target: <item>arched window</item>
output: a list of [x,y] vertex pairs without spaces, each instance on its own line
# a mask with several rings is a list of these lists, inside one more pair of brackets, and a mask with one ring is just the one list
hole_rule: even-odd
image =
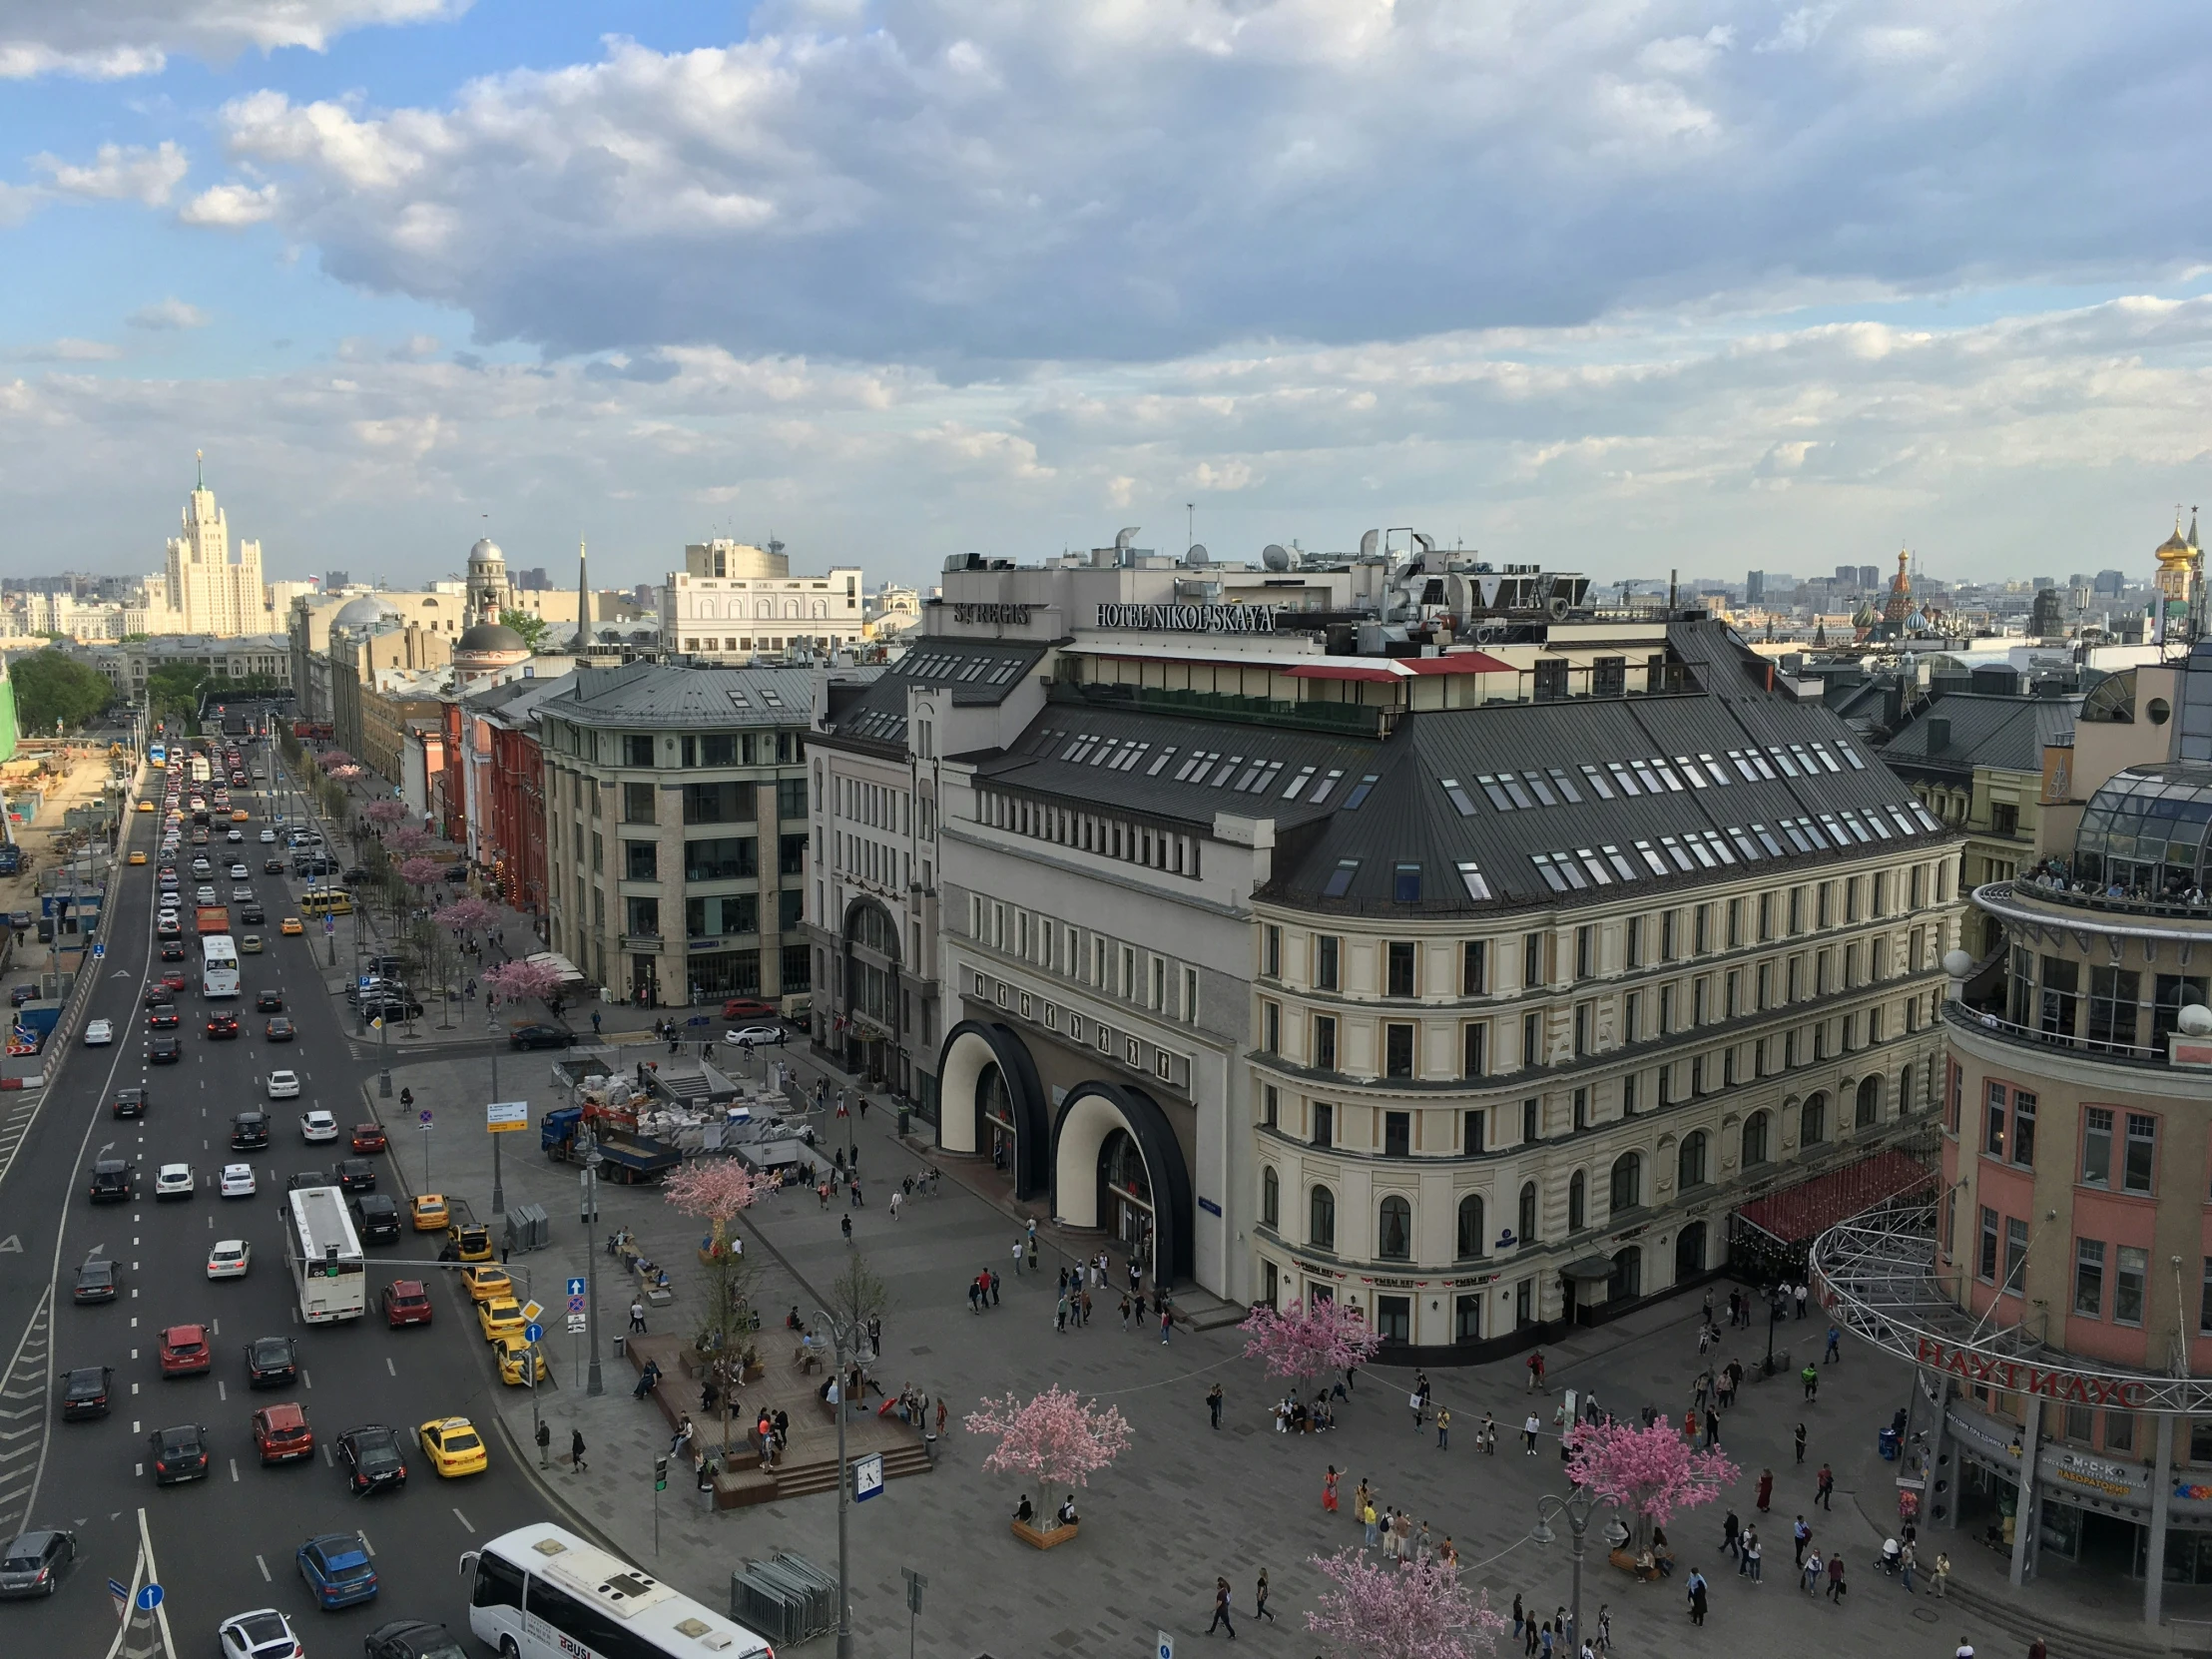
[[1881,1081],[1878,1075],[1870,1074],[1858,1084],[1855,1112],[1856,1127],[1866,1129],[1878,1126],[1881,1118]]
[[1568,1229],[1570,1233],[1583,1229],[1587,1224],[1587,1186],[1585,1173],[1577,1169],[1570,1177],[1568,1192]]
[[1707,1136],[1703,1130],[1689,1132],[1682,1141],[1678,1157],[1678,1185],[1684,1189],[1704,1184],[1707,1180]]
[[1534,1182],[1527,1182],[1520,1191],[1518,1205],[1518,1240],[1521,1245],[1526,1246],[1534,1242],[1537,1235],[1538,1207],[1538,1191]]
[[1311,1191],[1310,1208],[1309,1243],[1317,1249],[1335,1250],[1335,1202],[1333,1193],[1327,1187],[1317,1185]]
[[1263,1169],[1261,1203],[1263,1225],[1272,1228],[1279,1226],[1280,1180],[1273,1166]]
[[1742,1128],[1741,1147],[1743,1165],[1747,1168],[1768,1163],[1771,1157],[1770,1142],[1770,1114],[1765,1111],[1757,1111],[1747,1118]]
[[817,599],[812,602],[811,616],[815,619],[825,619],[827,615],[827,601]]
[[1637,1152],[1627,1152],[1615,1161],[1610,1171],[1610,1212],[1617,1215],[1641,1206],[1641,1157]]
[[717,619],[720,613],[717,602],[711,599],[700,599],[697,604],[697,616],[701,619]]
[[1410,1205],[1404,1197],[1392,1195],[1382,1200],[1379,1218],[1379,1256],[1385,1260],[1408,1260],[1410,1256]]
[[1458,1204],[1456,1215],[1456,1239],[1455,1253],[1458,1259],[1474,1259],[1483,1256],[1486,1247],[1484,1203],[1479,1194],[1467,1194]]
[[787,600],[784,604],[783,616],[789,620],[796,620],[800,617],[801,609],[799,601],[795,600]]
[[1812,1146],[1824,1143],[1827,1134],[1825,1093],[1817,1092],[1805,1100],[1800,1109],[1801,1113],[1800,1141],[1804,1146]]

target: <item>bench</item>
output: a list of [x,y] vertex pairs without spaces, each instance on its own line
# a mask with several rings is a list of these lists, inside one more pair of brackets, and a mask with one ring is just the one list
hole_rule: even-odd
[[1636,1554],[1624,1549],[1612,1549],[1607,1557],[1612,1566],[1630,1574],[1641,1582],[1656,1582],[1662,1575],[1656,1563],[1648,1568],[1638,1567]]
[[1074,1539],[1079,1534],[1080,1522],[1072,1523],[1041,1530],[1016,1518],[1010,1524],[1014,1536],[1037,1550],[1047,1550]]

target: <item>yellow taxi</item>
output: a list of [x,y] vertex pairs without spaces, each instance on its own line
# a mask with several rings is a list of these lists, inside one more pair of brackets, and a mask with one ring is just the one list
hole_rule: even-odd
[[507,1336],[519,1336],[527,1326],[519,1302],[510,1296],[501,1296],[477,1305],[476,1313],[482,1333],[486,1341],[495,1343]]
[[435,1232],[444,1230],[448,1217],[446,1202],[441,1194],[420,1194],[411,1199],[411,1220],[413,1229],[418,1232]]
[[281,919],[279,926],[279,931],[282,936],[301,936],[303,932],[303,927],[299,918],[294,916],[286,916]]
[[233,822],[241,824],[250,822],[251,816],[247,810],[242,808],[233,810],[231,817]]
[[[530,1381],[528,1368],[533,1355],[530,1345],[520,1336],[510,1335],[496,1340],[494,1345],[497,1353],[502,1382],[510,1385],[528,1385]],[[548,1371],[541,1352],[535,1355],[536,1380],[541,1382],[547,1379]]]
[[143,799],[137,803],[136,812],[152,814],[156,809],[152,801]]
[[418,1431],[421,1446],[439,1477],[451,1478],[482,1471],[488,1466],[488,1453],[482,1436],[467,1417],[455,1416],[422,1423]]
[[514,1291],[510,1275],[499,1266],[473,1266],[463,1270],[460,1277],[474,1302],[481,1303],[500,1297],[511,1297]]
[[144,850],[134,849],[128,854],[128,864],[135,866],[145,865],[148,861],[148,855]]

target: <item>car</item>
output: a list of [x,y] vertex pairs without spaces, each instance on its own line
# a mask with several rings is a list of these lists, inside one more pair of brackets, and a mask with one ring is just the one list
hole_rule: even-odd
[[275,875],[280,875],[284,871],[285,865],[283,860],[279,857],[273,856],[266,859],[263,868],[264,874]]
[[414,1620],[403,1620],[377,1627],[364,1637],[364,1659],[466,1659],[466,1652],[460,1643],[443,1625]]
[[255,1006],[257,1012],[281,1012],[284,1007],[283,993],[279,988],[263,988],[257,992]]
[[103,1159],[95,1162],[88,1192],[92,1203],[128,1202],[132,1196],[131,1167],[123,1160]]
[[313,1456],[314,1437],[304,1409],[297,1402],[284,1402],[259,1408],[251,1417],[251,1430],[258,1454],[265,1465]]
[[541,1023],[528,1023],[512,1027],[509,1034],[510,1048],[517,1050],[548,1048],[565,1048],[574,1044],[575,1034],[562,1027]]
[[185,948],[181,938],[163,939],[160,944],[160,957],[166,961],[182,961],[185,956]]
[[322,1610],[331,1611],[373,1599],[379,1590],[377,1576],[364,1540],[357,1534],[333,1533],[312,1537],[295,1550],[295,1560],[301,1574]]
[[512,1385],[534,1385],[529,1376],[530,1360],[535,1359],[535,1382],[543,1382],[549,1375],[542,1353],[535,1350],[521,1335],[509,1335],[496,1340],[493,1345],[503,1382]]
[[413,1196],[410,1205],[410,1218],[415,1232],[443,1232],[448,1222],[448,1208],[441,1194],[425,1193]]
[[361,1194],[354,1199],[352,1205],[356,1220],[357,1235],[363,1243],[394,1242],[400,1237],[399,1211],[396,1202],[388,1196],[377,1194]]
[[244,1347],[250,1388],[288,1386],[298,1382],[296,1349],[293,1339],[286,1337],[264,1337]]
[[420,1001],[409,998],[385,998],[372,996],[361,1001],[358,1006],[359,1017],[366,1021],[379,1019],[389,1022],[419,1018],[424,1013],[424,1006]]
[[196,888],[195,901],[197,905],[215,905],[218,901],[217,893],[213,884],[201,884]]
[[482,1303],[498,1297],[512,1297],[514,1293],[513,1281],[504,1268],[496,1265],[476,1265],[463,1268],[460,1274],[461,1281],[474,1303]]
[[113,1023],[106,1019],[96,1019],[88,1022],[84,1034],[84,1046],[105,1046],[113,1043],[114,1037]]
[[272,1017],[265,1022],[265,1040],[274,1043],[287,1043],[296,1039],[296,1025],[286,1016],[279,1015]]
[[300,936],[303,932],[303,928],[299,918],[292,916],[284,916],[279,925],[279,931],[282,936]]
[[163,911],[157,921],[156,926],[157,936],[164,939],[181,939],[182,923],[175,911]]
[[213,875],[213,866],[211,860],[205,856],[197,856],[192,860],[191,871],[194,876],[203,878]]
[[173,1003],[158,1003],[149,1010],[147,1023],[150,1030],[175,1030],[181,1026],[181,1014]]
[[257,1150],[267,1148],[270,1143],[270,1121],[267,1114],[258,1111],[236,1113],[232,1121],[231,1145],[234,1150]]
[[367,1192],[373,1190],[377,1178],[375,1165],[371,1161],[361,1158],[348,1158],[337,1161],[334,1171],[338,1186],[347,1193]]
[[240,1021],[237,1014],[226,1011],[219,1011],[208,1014],[205,1029],[208,1040],[234,1040],[240,1035]]
[[445,1479],[483,1471],[488,1465],[488,1453],[482,1436],[465,1416],[451,1416],[422,1423],[418,1430],[419,1441],[435,1472]]
[[423,1281],[408,1279],[395,1279],[382,1290],[381,1305],[388,1328],[432,1323],[433,1308]]
[[258,841],[263,844],[274,844],[277,838],[275,829],[266,828],[259,832]]
[[243,832],[235,828],[226,830],[225,839],[227,843],[241,843],[245,839]]
[[[235,808],[232,813],[232,821],[236,824],[245,824],[251,822],[251,813],[245,808]],[[233,782],[243,785],[244,781],[242,777]],[[232,838],[243,838],[235,834]]]
[[366,1424],[346,1430],[335,1441],[337,1458],[345,1465],[350,1489],[356,1495],[403,1486],[407,1473],[399,1432],[385,1424]]
[[722,1039],[725,1044],[742,1048],[764,1046],[784,1046],[788,1040],[788,1029],[782,1026],[753,1025],[727,1031]]
[[0,1597],[52,1596],[60,1586],[61,1579],[78,1558],[75,1535],[67,1530],[37,1529],[24,1532],[0,1548]]
[[35,980],[17,983],[10,991],[10,1006],[18,1008],[31,1001],[39,999],[41,987]]
[[[333,1114],[326,1110],[316,1109],[302,1114],[299,1123],[303,1139],[310,1143],[330,1142],[338,1139],[338,1128]],[[296,1097],[300,1089],[296,1074],[286,1071],[276,1071],[271,1074],[269,1088],[272,1098]]]
[[266,947],[263,936],[258,933],[246,933],[239,938],[239,949],[241,953],[262,953]]
[[173,1034],[150,1038],[146,1052],[147,1062],[151,1064],[179,1064],[182,1056],[182,1040]]
[[149,863],[148,854],[142,849],[133,849],[128,856],[128,863],[133,866],[140,866]]
[[477,1304],[476,1313],[482,1335],[487,1342],[494,1342],[505,1335],[521,1333],[526,1325],[520,1304],[512,1295],[500,1295]]
[[396,976],[403,968],[402,958],[397,954],[386,952],[370,954],[363,959],[363,971],[370,976]]
[[118,1297],[118,1275],[115,1261],[94,1255],[79,1266],[72,1299],[79,1304],[110,1303]]
[[113,1106],[113,1115],[117,1118],[142,1118],[148,1102],[148,1092],[143,1086],[117,1089]]
[[764,1021],[777,1019],[779,1010],[774,1002],[756,998],[734,997],[727,1000],[723,1006],[722,1018],[727,1021]]
[[62,1415],[65,1421],[104,1416],[109,1412],[114,1370],[106,1365],[73,1369],[66,1374],[62,1404]]
[[250,879],[250,872],[246,864],[241,861],[235,861],[229,865],[228,872],[230,879],[237,881],[245,881]]
[[283,1613],[274,1608],[265,1608],[236,1615],[225,1621],[219,1629],[222,1659],[296,1659],[305,1652]]
[[388,1146],[387,1136],[381,1126],[375,1123],[354,1124],[350,1132],[350,1147],[355,1154],[369,1154],[386,1151]]
[[258,1190],[256,1173],[252,1165],[244,1163],[232,1163],[224,1165],[219,1182],[219,1196],[224,1199],[255,1197]]
[[171,992],[182,992],[187,986],[187,975],[181,970],[165,970],[161,977],[161,984]]
[[258,926],[266,923],[266,911],[250,891],[243,891],[234,895],[242,900],[238,919],[242,924]]
[[251,1245],[246,1241],[233,1239],[220,1241],[211,1248],[206,1270],[208,1279],[241,1278],[248,1276],[251,1263]]
[[297,1171],[287,1177],[286,1190],[301,1190],[331,1186],[335,1184],[329,1175],[322,1170],[309,1168]]
[[158,1202],[174,1199],[188,1199],[193,1196],[196,1186],[194,1174],[188,1163],[168,1163],[158,1167],[154,1195]]
[[165,1378],[207,1374],[212,1368],[212,1356],[205,1327],[197,1324],[172,1326],[158,1333],[160,1370]]
[[211,1460],[205,1425],[184,1424],[159,1429],[148,1435],[153,1471],[158,1486],[207,1477]]

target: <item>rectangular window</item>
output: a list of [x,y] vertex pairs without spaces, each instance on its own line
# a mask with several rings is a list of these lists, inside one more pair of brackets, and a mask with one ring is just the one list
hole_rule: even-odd
[[1334,1146],[1334,1116],[1333,1105],[1316,1101],[1312,1106],[1313,1128],[1312,1144],[1317,1147],[1327,1148]]
[[651,768],[654,764],[653,739],[649,736],[625,735],[622,739],[624,765],[639,768]]
[[2024,1289],[2024,1272],[2028,1242],[2028,1228],[2025,1219],[2005,1218],[2004,1271],[2003,1284],[2016,1295]]
[[687,840],[685,844],[685,876],[688,882],[754,878],[758,873],[758,840],[751,836],[733,836],[707,839]]
[[1539,1065],[1541,1056],[1541,1033],[1540,1016],[1534,1013],[1523,1015],[1521,1036],[1522,1042],[1521,1063],[1524,1068]]
[[1385,995],[1395,998],[1410,998],[1415,994],[1414,985],[1415,945],[1407,941],[1389,941],[1385,947],[1386,982]]
[[1487,1075],[1487,1025],[1477,1022],[1468,1022],[1462,1027],[1462,1075],[1468,1078],[1479,1078]]
[[[808,780],[804,777],[779,780],[776,785],[778,816],[784,820],[799,820],[808,817]],[[779,750],[783,750],[788,734],[779,734]]]
[[1575,929],[1575,975],[1578,980],[1585,980],[1593,976],[1595,971],[1594,927],[1583,925]]
[[688,783],[682,786],[683,822],[689,825],[751,822],[755,817],[755,787],[751,783],[724,782],[709,784]]
[[1341,941],[1337,936],[1323,935],[1316,938],[1316,986],[1324,990],[1340,989],[1340,963]]
[[626,900],[626,934],[640,937],[657,937],[660,933],[659,898],[631,897]]
[[1462,984],[1461,993],[1464,997],[1486,993],[1486,961],[1485,940],[1467,940],[1462,945]]
[[1410,1079],[1413,1074],[1414,1039],[1415,1028],[1412,1024],[1392,1022],[1384,1025],[1384,1075],[1394,1079]]
[[652,784],[626,783],[622,786],[623,798],[623,821],[628,824],[650,825],[657,822],[657,790]]
[[635,880],[657,880],[657,843],[649,840],[626,840],[624,844],[625,854],[625,878]]
[[2011,1156],[2014,1163],[2025,1168],[2033,1168],[2037,1105],[2036,1094],[2014,1088],[2012,1095],[2012,1137]]
[[[1486,1112],[1480,1109],[1469,1109],[1462,1112],[1462,1153],[1469,1155],[1480,1154],[1486,1150]],[[2206,1287],[2207,1329],[2212,1331],[2212,1258],[2206,1258]]]
[[2102,1299],[2105,1253],[2105,1246],[2101,1241],[2077,1240],[2073,1313],[2085,1317],[2099,1319],[2102,1315]]
[[2105,966],[2091,967],[2089,980],[2088,1035],[2092,1042],[2127,1047],[2135,1043],[2138,1000],[2140,996],[2141,975],[2137,971]]
[[604,870],[604,848],[603,837],[599,831],[592,831],[590,837],[590,867],[596,873]]
[[1281,975],[1283,931],[1280,925],[1269,924],[1263,927],[1263,976],[1278,979]]
[[2104,1434],[2103,1446],[2107,1453],[2133,1452],[2135,1419],[2131,1412],[2107,1409],[2104,1414]]
[[1643,918],[1639,915],[1628,917],[1625,928],[1624,945],[1625,966],[1631,969],[1639,968],[1643,965]]
[[2004,1154],[2006,1135],[2006,1090],[2003,1084],[1991,1081],[1987,1086],[1982,1150],[1985,1155],[2001,1158]]
[[1409,1112],[1393,1111],[1384,1113],[1383,1151],[1385,1156],[1402,1158],[1410,1155],[1410,1128],[1411,1116]]
[[1635,1074],[1627,1074],[1621,1079],[1620,1092],[1622,1115],[1628,1117],[1635,1115],[1637,1100],[1637,1078]]
[[1998,1213],[1985,1205],[1980,1212],[1980,1249],[1976,1275],[1983,1280],[1994,1284],[1997,1269],[1999,1241]]
[[2145,1114],[2129,1113],[2127,1117],[2123,1190],[2133,1193],[2148,1194],[2152,1192],[2155,1161],[2156,1118]]
[[1536,1098],[1530,1098],[1522,1101],[1522,1126],[1521,1139],[1524,1144],[1532,1144],[1539,1139],[1540,1122],[1540,1103]]
[[759,931],[758,894],[747,892],[716,897],[691,897],[686,900],[687,936],[691,938],[711,938]]
[[1335,1071],[1337,1067],[1337,1020],[1330,1016],[1314,1016],[1314,1066],[1325,1071]]
[[2139,1325],[2143,1324],[2148,1263],[2147,1251],[2141,1248],[2122,1246],[2116,1252],[2113,1292],[2113,1321],[2118,1324]]
[[1522,983],[1525,988],[1537,987],[1543,983],[1542,959],[1543,955],[1543,934],[1535,932],[1524,934],[1522,953]]
[[[809,837],[803,832],[786,833],[779,835],[779,873],[783,875],[801,875],[805,873]],[[885,872],[888,880],[896,882],[896,866]],[[896,850],[885,848],[894,859]]]

